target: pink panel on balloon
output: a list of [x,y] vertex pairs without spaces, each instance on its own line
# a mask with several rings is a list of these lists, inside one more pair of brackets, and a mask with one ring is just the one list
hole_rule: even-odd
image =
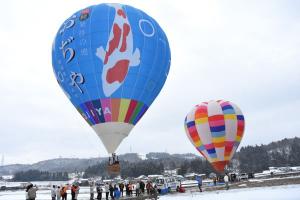
[[105,122],[109,122],[112,121],[112,112],[110,99],[106,98],[107,99],[101,99],[101,105],[105,120]]

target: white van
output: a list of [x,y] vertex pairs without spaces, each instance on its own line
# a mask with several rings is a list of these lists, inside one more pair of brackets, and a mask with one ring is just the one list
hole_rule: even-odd
[[165,194],[172,191],[177,191],[180,185],[180,183],[173,177],[160,177],[158,178],[157,178],[155,182],[158,190],[160,194]]

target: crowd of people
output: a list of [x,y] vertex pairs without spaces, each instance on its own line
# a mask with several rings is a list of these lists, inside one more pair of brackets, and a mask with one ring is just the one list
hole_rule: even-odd
[[135,196],[145,195],[145,191],[148,195],[156,193],[156,188],[149,180],[146,184],[142,181],[139,181],[134,184],[130,182],[126,183],[120,182],[122,183],[115,184],[109,183],[103,184],[105,185],[98,183],[96,184],[93,182],[90,183],[90,199],[93,200],[95,195],[94,196],[95,188],[96,188],[97,197],[95,198],[98,200],[102,200],[102,193],[104,193],[105,199],[108,200],[109,198],[113,199],[117,199],[124,196],[133,196],[135,192]]
[[80,187],[76,184],[73,184],[71,187],[68,183],[67,185],[59,186],[53,185],[51,189],[51,199],[54,200],[67,200],[68,198],[67,199],[68,194],[67,191],[69,188],[71,191],[71,200],[77,200],[79,192]]
[[[95,200],[93,199],[100,200],[104,199],[106,200],[110,199],[114,200],[124,196],[130,197],[130,196],[150,195],[157,194],[157,189],[156,185],[150,181],[145,182],[143,181],[128,182],[126,183],[122,182],[118,183],[107,183],[109,182],[104,183],[100,182],[91,181],[89,182],[90,196],[90,200]],[[78,200],[78,197],[80,189],[79,184],[75,183],[71,185],[70,184],[58,186],[54,184],[51,188],[51,200],[67,200],[68,195],[67,190],[71,190],[71,200]],[[36,194],[38,187],[30,183],[26,188],[26,200],[36,200]],[[224,177],[225,188],[228,190],[229,188],[229,177],[227,172]],[[200,192],[202,192],[202,176],[195,177],[196,178]],[[214,185],[216,185],[217,179],[215,176],[213,180]],[[179,192],[184,192],[184,188],[179,188]]]
[[[100,200],[104,199],[106,200],[110,199],[114,200],[124,196],[138,196],[147,194],[150,195],[158,193],[156,187],[150,180],[146,183],[142,181],[138,181],[134,183],[130,182],[127,183],[121,182],[117,184],[109,183],[96,183],[92,180],[89,185],[90,191],[90,200],[95,200],[93,199]],[[78,184],[75,183],[71,185],[67,184],[68,185],[52,185],[50,190],[51,200],[68,200],[68,190],[72,191],[71,192],[71,200],[78,200],[78,196],[79,194],[80,188]],[[25,193],[26,191],[26,200],[35,200],[37,195],[36,196],[37,187],[30,183],[26,188]]]

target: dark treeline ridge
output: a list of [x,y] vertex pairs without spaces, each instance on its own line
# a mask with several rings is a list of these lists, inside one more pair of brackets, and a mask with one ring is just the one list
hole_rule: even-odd
[[[280,141],[271,143],[267,145],[246,146],[241,148],[239,152],[236,153],[229,166],[229,170],[244,172],[248,173],[249,172],[257,173],[267,169],[271,166],[275,167],[292,166],[300,166],[300,138],[295,137],[291,139],[284,139]],[[137,177],[141,175],[158,174],[162,174],[165,169],[178,169],[178,173],[182,175],[191,172],[208,174],[214,171],[210,164],[206,160],[201,157],[188,158],[188,159],[183,156],[179,156],[175,154],[171,155],[167,153],[149,153],[147,156],[148,160],[141,160],[133,163],[124,161],[121,162],[121,173],[123,177]],[[87,168],[85,172],[85,177],[100,176],[105,177],[109,177],[106,169],[107,165],[106,161],[101,163]]]
[[[268,169],[268,167],[300,166],[300,138],[296,137],[291,139],[286,139],[266,145],[246,146],[241,148],[240,151],[235,154],[229,166],[229,171],[251,172],[256,173]],[[146,155],[147,160],[141,160],[136,153],[120,155],[121,171],[122,177],[137,177],[141,175],[162,174],[166,170],[178,169],[178,173],[182,175],[192,172],[204,174],[208,174],[214,171],[210,164],[202,157],[191,154],[171,154],[165,153],[153,152]],[[26,171],[21,171],[14,174],[14,181],[40,181],[67,180],[68,176],[66,172],[49,172],[46,170],[30,170]],[[110,177],[107,171],[107,163],[108,159],[101,162],[95,165],[91,165],[85,169],[85,178],[97,176]]]
[[277,142],[273,142],[267,145],[254,146],[250,146],[242,147],[238,153],[234,157],[238,162],[239,166],[238,166],[241,171],[260,172],[267,169],[271,166],[275,167],[294,166],[300,166],[300,138],[296,137],[292,139],[284,139]]
[[[141,161],[134,163],[133,163],[126,161],[122,161],[121,164],[121,173],[123,177],[136,177],[140,175],[161,174],[164,170],[164,166],[162,162],[155,160],[156,161],[148,160],[144,160],[146,161]],[[109,174],[107,172],[107,163],[105,162],[100,163],[100,164],[89,167],[86,169],[84,177],[86,178],[90,177],[95,176],[109,177]]]
[[[132,163],[125,161],[121,161],[121,173],[122,177],[137,177],[141,175],[146,175],[163,174],[165,169],[178,169],[178,174],[183,175],[190,172],[210,174],[213,170],[213,169],[209,163],[205,160],[201,158],[189,159],[175,158],[172,156],[167,157],[169,158],[149,159],[145,160],[134,163]],[[107,177],[111,177],[107,172],[106,167],[107,169],[107,163],[105,162],[100,163],[100,164],[89,167],[86,169],[84,177],[87,178],[96,176],[100,176],[104,178]]]
[[68,180],[68,173],[66,172],[51,172],[35,170],[29,170],[27,171],[22,171],[15,173],[13,181],[52,181],[64,181]]

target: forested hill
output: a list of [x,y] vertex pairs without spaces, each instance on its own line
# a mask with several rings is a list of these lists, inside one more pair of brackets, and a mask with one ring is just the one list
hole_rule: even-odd
[[[271,166],[300,166],[300,138],[296,137],[291,139],[285,139],[265,145],[247,146],[241,148],[239,152],[236,153],[229,167],[234,170],[239,170],[243,172],[260,172],[267,169]],[[145,155],[140,155],[133,153],[124,154],[119,156],[122,164],[122,171],[129,176],[136,176],[157,173],[162,173],[163,170],[179,168],[179,172],[182,174],[189,172],[208,173],[212,171],[211,166],[198,154],[196,155],[191,153],[187,154],[172,154],[156,152],[152,152]],[[0,166],[0,175],[14,174],[21,171],[35,170],[53,172],[65,172],[86,171],[88,176],[99,175],[104,175],[105,168],[108,158],[75,159],[65,158],[61,158],[59,159],[46,160],[30,165],[12,165]]]
[[284,139],[280,141],[271,143],[267,145],[262,145],[250,146],[242,147],[238,153],[234,157],[238,162],[236,167],[240,168],[242,172],[243,171],[248,171],[259,172],[267,169],[271,166],[275,167],[286,166],[300,166],[300,138],[296,137],[291,139]]

